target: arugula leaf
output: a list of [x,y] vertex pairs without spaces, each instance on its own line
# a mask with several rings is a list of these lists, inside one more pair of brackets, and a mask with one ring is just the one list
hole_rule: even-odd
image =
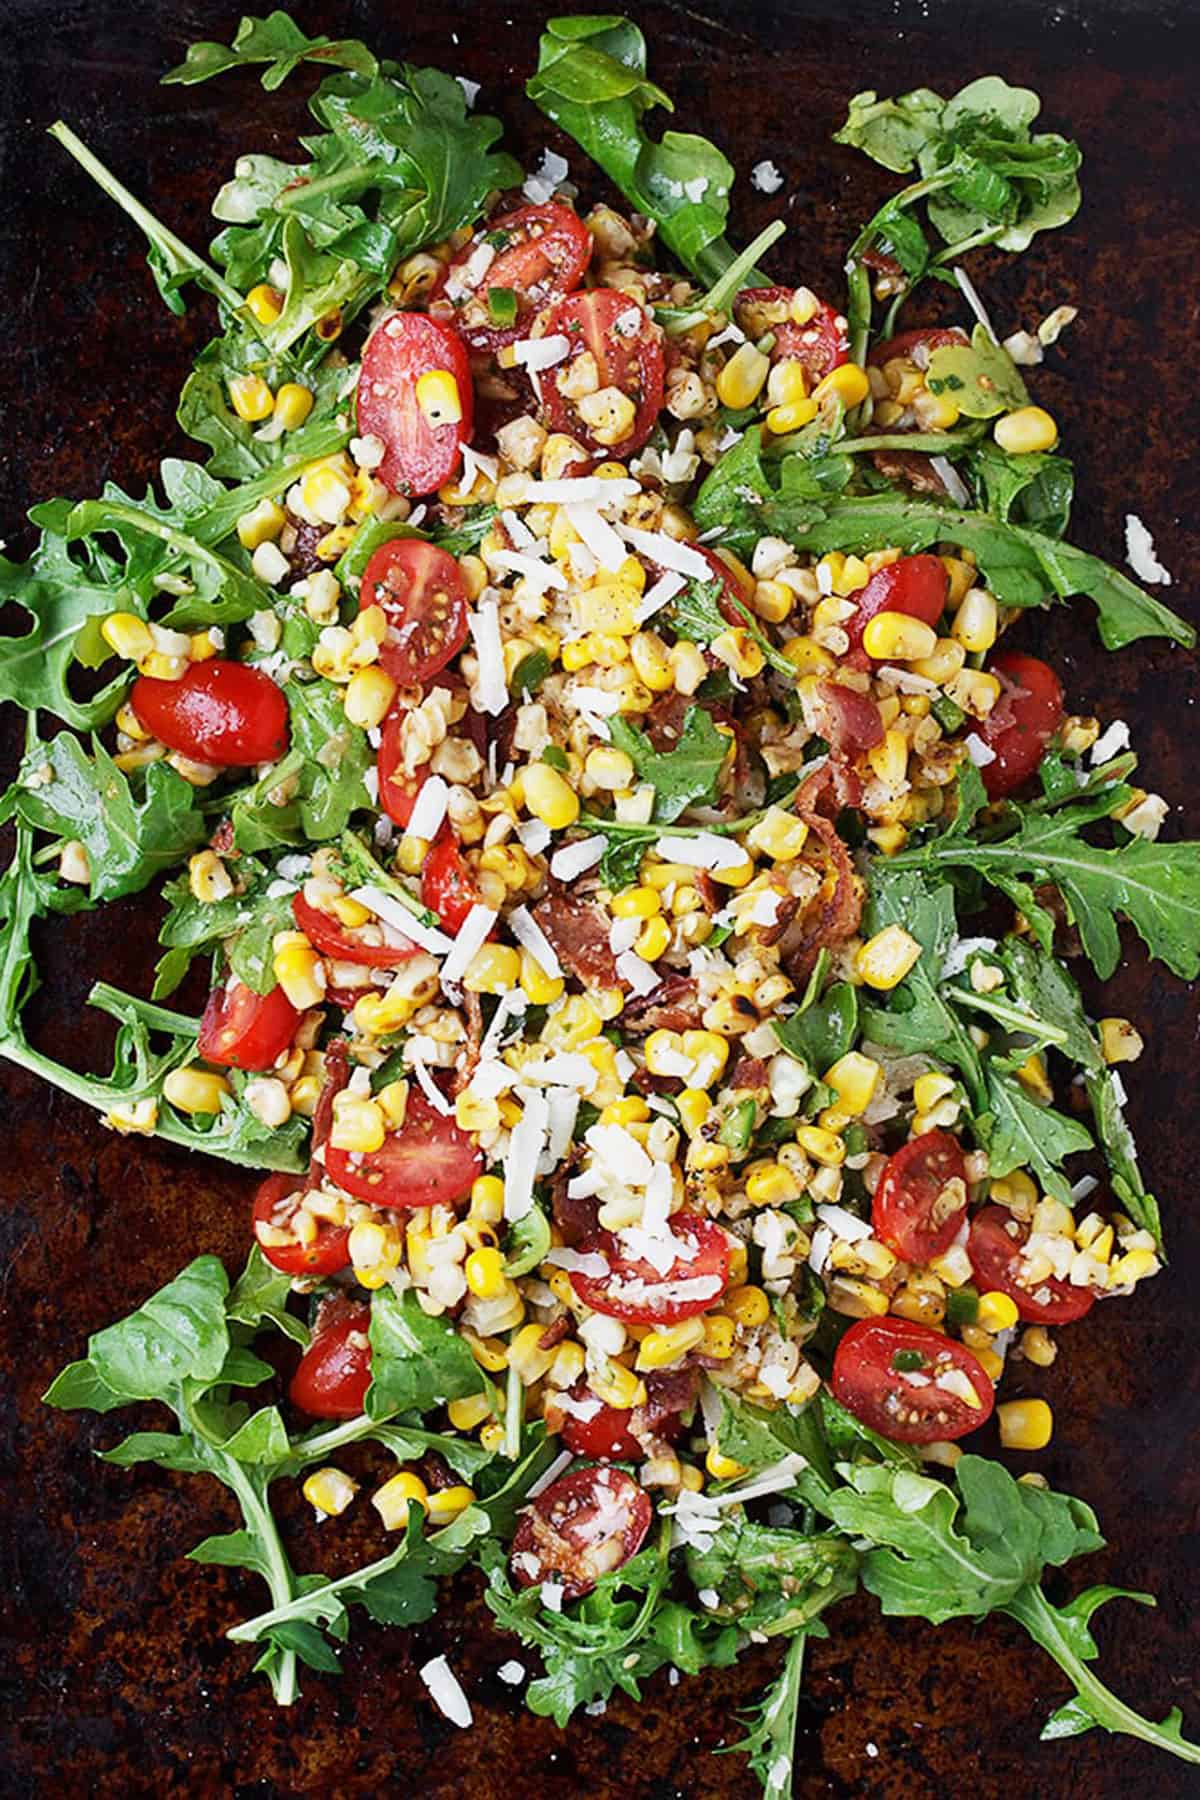
[[[127,577],[133,580],[135,570],[144,590],[153,591],[154,579],[165,571],[177,574],[186,569],[189,585],[163,622],[174,627],[236,623],[265,607],[267,592],[256,579],[149,505],[141,507],[107,497],[76,504],[65,523],[67,538],[91,538],[100,533],[114,533],[125,548],[128,556]],[[164,545],[166,554],[141,543],[144,536]]]
[[975,484],[980,507],[1001,520],[1030,526],[1058,540],[1067,530],[1075,487],[1072,465],[1065,457],[1049,452],[1014,455],[985,439],[974,445],[966,455],[967,470]]
[[701,644],[711,644],[714,639],[730,629],[729,621],[722,612],[722,607],[733,608],[742,616],[747,632],[759,647],[770,665],[794,680],[795,669],[764,633],[749,608],[728,593],[720,582],[702,582],[693,579],[671,603],[668,618],[677,635]]
[[[42,707],[82,732],[99,728],[115,715],[129,684],[133,671],[126,666],[88,700],[77,699],[68,686],[72,667],[93,630],[98,639],[98,621],[123,605],[121,583],[113,567],[91,554],[83,561],[72,556],[66,536],[51,524],[55,518],[62,520],[69,509],[66,502],[34,509],[44,525],[38,547],[24,566],[0,556],[0,604],[17,603],[31,618],[28,630],[0,638],[0,701],[11,701],[31,712]],[[101,641],[101,659],[109,653]]]
[[976,1121],[977,1130],[987,1145],[990,1176],[1001,1179],[1019,1168],[1033,1169],[1044,1189],[1067,1205],[1071,1205],[1071,1185],[1060,1168],[1067,1157],[1093,1148],[1093,1139],[1082,1123],[1035,1099],[1019,1081],[1013,1079],[1007,1067],[990,1056],[985,1065],[988,1110],[985,1118]]
[[[183,388],[176,417],[185,433],[210,448],[207,467],[214,475],[238,481],[249,480],[278,465],[310,462],[349,440],[349,430],[338,424],[339,409],[344,415],[357,372],[331,360],[310,371],[298,358],[272,353],[247,329],[230,331],[208,344],[197,358]],[[313,395],[312,409],[301,428],[284,434],[274,423],[256,426],[238,417],[228,399],[230,379],[247,374],[259,374],[274,391],[289,381],[307,388]]]
[[524,1215],[509,1228],[504,1245],[505,1262],[503,1271],[511,1280],[527,1274],[538,1267],[551,1245],[552,1239],[550,1222],[543,1207],[535,1203]]
[[762,1800],[791,1800],[793,1789],[793,1764],[806,1635],[800,1632],[791,1639],[780,1673],[745,1722],[749,1727],[746,1737],[722,1749],[722,1753],[739,1752],[747,1756],[750,1768],[762,1785]]
[[807,1631],[820,1612],[855,1590],[858,1584],[858,1554],[850,1543],[835,1532],[809,1534],[783,1527],[766,1527],[743,1517],[730,1517],[718,1528],[707,1550],[688,1549],[685,1557],[688,1577],[697,1591],[712,1590],[719,1598],[706,1609],[717,1619],[736,1623],[740,1629],[770,1636]]
[[283,893],[268,892],[274,883],[269,869],[245,855],[236,864],[242,891],[219,901],[200,902],[193,895],[186,874],[165,885],[162,895],[170,907],[159,931],[159,942],[168,947],[169,957],[161,960],[153,998],[162,998],[180,983],[193,956],[227,947],[232,973],[255,993],[267,994],[276,984],[273,968],[272,940],[277,931],[292,928],[293,886]]
[[643,730],[618,715],[609,722],[613,746],[631,756],[639,779],[650,784],[655,789],[654,818],[663,824],[675,821],[692,803],[711,803],[717,796],[719,777],[729,751],[729,739],[715,727],[711,715],[703,706],[691,705],[686,711],[678,743],[668,752],[657,752]]
[[858,1034],[858,991],[846,981],[832,985],[821,999],[790,1015],[778,1017],[773,1021],[776,1038],[787,1052],[806,1064],[811,1073],[818,1078],[852,1047]]
[[262,86],[269,91],[275,89],[305,60],[349,68],[365,75],[374,75],[378,68],[377,58],[358,40],[333,40],[324,36],[308,38],[288,15],[278,9],[264,18],[243,16],[231,48],[215,42],[200,42],[190,45],[184,62],[162,77],[163,84],[193,85],[232,68],[267,63],[261,78]]
[[432,1317],[424,1312],[411,1291],[401,1294],[385,1287],[376,1292],[371,1305],[371,1381],[364,1404],[368,1416],[379,1419],[410,1408],[423,1413],[444,1402],[482,1391],[485,1379],[466,1342],[445,1316]]
[[[644,132],[643,115],[656,106],[673,111],[670,98],[646,78],[646,47],[642,32],[624,16],[585,16],[552,18],[540,38],[538,71],[525,85],[528,97],[577,142],[614,182],[632,206],[657,222],[659,236],[673,254],[707,286],[719,280],[738,255],[724,237],[734,170],[726,157],[707,138],[667,130],[657,144]],[[763,285],[768,278],[753,267],[743,274],[743,285]]]
[[231,1323],[242,1324],[257,1330],[267,1321],[303,1348],[310,1342],[310,1332],[301,1320],[287,1310],[287,1300],[291,1292],[291,1278],[268,1262],[259,1245],[253,1243],[245,1267],[231,1291],[226,1306],[227,1317]]

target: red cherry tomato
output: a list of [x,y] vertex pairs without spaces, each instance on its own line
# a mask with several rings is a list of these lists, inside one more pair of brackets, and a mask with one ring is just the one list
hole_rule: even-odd
[[[360,434],[378,436],[387,448],[378,470],[379,479],[394,493],[417,496],[433,493],[461,466],[461,445],[470,439],[473,420],[473,393],[467,349],[455,329],[420,312],[395,312],[383,320],[372,333],[365,346],[357,391],[357,421]],[[456,384],[460,419],[435,423],[419,402],[417,388],[421,376],[436,371],[447,372]]]
[[574,1600],[591,1591],[601,1577],[614,1571],[633,1557],[644,1542],[654,1515],[648,1494],[626,1473],[618,1469],[593,1467],[568,1473],[547,1487],[523,1513],[514,1535],[510,1565],[515,1580],[523,1588],[547,1582],[562,1584],[565,1599]]
[[272,1067],[280,1055],[290,1047],[301,1016],[279,985],[263,996],[240,983],[216,987],[209,996],[201,1021],[198,1037],[198,1052],[202,1060],[247,1071],[262,1071]]
[[966,345],[969,341],[966,333],[957,327],[923,327],[903,332],[874,346],[867,359],[869,365],[883,367],[888,361],[899,358],[912,358],[915,350],[922,349],[931,352],[946,345]]
[[322,1308],[314,1334],[289,1385],[289,1398],[299,1409],[315,1418],[350,1418],[362,1413],[365,1395],[370,1382],[369,1306],[337,1299]]
[[1063,689],[1054,671],[1041,659],[1015,651],[1000,651],[989,663],[991,672],[1004,678],[1002,695],[991,715],[977,728],[982,739],[995,753],[995,759],[980,769],[986,789],[991,799],[1001,798],[1021,787],[1037,770],[1049,741],[1064,720]]
[[[655,427],[664,400],[664,357],[661,331],[631,297],[615,289],[599,288],[560,300],[546,320],[545,334],[566,336],[571,347],[566,360],[541,374],[543,410],[552,430],[572,436],[595,454],[624,457],[641,447]],[[558,380],[586,351],[592,353],[598,370],[598,388],[618,387],[635,405],[635,417],[627,434],[615,443],[600,444],[578,411],[578,402],[564,396]]]
[[349,1264],[349,1229],[321,1222],[316,1239],[310,1245],[299,1242],[281,1245],[265,1242],[259,1232],[259,1225],[274,1225],[285,1230],[294,1208],[286,1203],[290,1200],[299,1200],[308,1185],[291,1174],[272,1174],[260,1185],[253,1203],[252,1224],[262,1255],[276,1268],[291,1275],[320,1276],[338,1273]]
[[923,1264],[947,1249],[959,1230],[967,1204],[966,1162],[956,1138],[941,1130],[931,1130],[910,1141],[888,1159],[872,1200],[872,1223],[876,1235],[908,1263]]
[[723,617],[734,627],[745,627],[747,622],[745,609],[748,605],[748,598],[731,568],[716,552],[703,545],[693,546],[710,566],[713,579],[720,583],[721,591],[717,598],[717,605]]
[[[492,352],[527,335],[534,314],[577,287],[592,254],[593,238],[587,227],[569,207],[556,202],[525,206],[489,222],[454,257],[445,276],[436,284],[434,295],[444,295],[458,310],[456,322],[466,342],[475,350]],[[510,326],[493,324],[486,298],[490,289],[510,290],[516,294],[517,314]],[[494,247],[497,253],[477,278],[469,273],[483,243]]]
[[449,933],[457,933],[474,905],[481,903],[482,898],[470,869],[460,851],[457,838],[448,826],[443,826],[432,846],[423,868],[421,878],[421,897],[426,906],[436,912]]
[[605,1231],[583,1243],[582,1252],[601,1255],[609,1265],[607,1273],[591,1275],[574,1268],[569,1277],[579,1297],[595,1311],[636,1324],[672,1323],[706,1311],[728,1287],[731,1251],[728,1236],[717,1224],[700,1215],[680,1212],[671,1217],[671,1234],[693,1247],[695,1255],[681,1256],[664,1276],[647,1261],[624,1257],[617,1238]]
[[849,344],[845,320],[826,304],[820,303],[814,316],[802,326],[789,318],[774,323],[770,315],[782,305],[790,306],[796,291],[786,287],[742,289],[735,304],[735,319],[755,339],[770,331],[774,336],[771,361],[792,360],[801,362],[810,383],[814,384],[849,359]]
[[851,653],[862,651],[862,639],[866,624],[881,611],[892,611],[915,617],[936,629],[945,609],[948,591],[948,574],[940,558],[926,553],[901,558],[877,571],[856,595],[857,612],[845,622]]
[[419,946],[406,942],[402,944],[365,944],[334,917],[309,904],[299,892],[293,900],[293,914],[296,926],[321,953],[340,961],[371,967],[395,967],[417,954]]
[[329,1145],[325,1152],[325,1166],[331,1181],[351,1194],[387,1208],[418,1208],[453,1203],[467,1194],[483,1167],[483,1156],[468,1134],[458,1127],[452,1115],[439,1113],[415,1088],[410,1093],[402,1129],[389,1133],[378,1152],[346,1152]]
[[1046,1278],[1032,1287],[1021,1279],[1021,1255],[1029,1230],[999,1205],[987,1205],[974,1217],[966,1247],[976,1282],[982,1292],[999,1291],[1012,1298],[1022,1319],[1037,1323],[1062,1324],[1081,1318],[1091,1310],[1095,1296],[1091,1290],[1056,1278]]
[[225,767],[239,767],[277,760],[288,747],[288,708],[283,693],[267,675],[249,665],[218,659],[192,664],[177,681],[140,676],[131,689],[130,703],[140,723],[168,748],[199,762]]
[[[859,1319],[842,1337],[835,1355],[831,1384],[835,1398],[865,1425],[893,1441],[918,1444],[957,1439],[979,1428],[990,1416],[994,1403],[994,1385],[975,1356],[963,1345],[920,1323],[891,1317]],[[979,1403],[976,1407],[960,1393],[938,1384],[953,1372],[955,1382],[965,1376]]]
[[454,558],[438,546],[416,539],[396,539],[380,547],[367,562],[359,592],[360,611],[379,604],[387,617],[389,632],[378,657],[384,670],[402,687],[430,681],[449,663],[465,642],[468,629],[468,602],[462,574]]
[[[567,1400],[580,1410],[566,1412],[560,1432],[564,1446],[577,1456],[596,1461],[624,1462],[644,1460],[647,1452],[631,1428],[635,1413],[605,1404],[593,1392],[584,1379],[570,1389]],[[647,1404],[653,1411],[653,1422],[647,1427],[653,1436],[673,1443],[682,1428],[682,1413],[655,1405],[656,1394],[650,1391]],[[651,1389],[655,1378],[651,1373],[646,1386]],[[647,1416],[639,1409],[640,1420]]]
[[377,760],[378,786],[380,804],[388,817],[403,828],[407,827],[426,775],[426,770],[410,777],[399,772],[402,760],[401,732],[406,710],[398,707],[389,714],[383,725]]

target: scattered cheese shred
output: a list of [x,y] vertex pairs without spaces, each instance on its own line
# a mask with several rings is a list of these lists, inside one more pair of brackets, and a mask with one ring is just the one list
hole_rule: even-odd
[[452,1723],[461,1729],[470,1729],[474,1722],[470,1704],[462,1687],[443,1654],[432,1659],[419,1669],[419,1676],[440,1712]]

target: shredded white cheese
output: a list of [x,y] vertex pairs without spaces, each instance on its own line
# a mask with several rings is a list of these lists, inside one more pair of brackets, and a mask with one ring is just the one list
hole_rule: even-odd
[[418,793],[406,830],[411,837],[427,840],[435,838],[446,816],[449,793],[447,783],[440,776],[432,775],[426,778]]
[[964,746],[971,762],[977,767],[985,767],[996,760],[996,751],[975,732],[971,732],[964,738]]
[[368,884],[351,891],[350,897],[369,909],[404,937],[436,956],[445,956],[453,947],[453,940],[439,929],[428,926],[416,918],[396,899],[377,887]]
[[1091,747],[1090,759],[1093,766],[1099,766],[1130,746],[1130,728],[1125,721],[1119,719],[1112,722]]
[[497,604],[493,601],[481,601],[476,611],[470,616],[469,625],[478,658],[478,673],[477,688],[481,709],[492,716],[499,715],[509,703]]
[[751,169],[751,184],[757,190],[766,194],[775,194],[783,185],[783,176],[771,159],[763,159]]
[[510,928],[518,943],[530,953],[546,975],[552,979],[559,979],[563,973],[556,952],[540,926],[524,905],[514,909],[509,916]]
[[1172,584],[1172,574],[1157,558],[1152,535],[1141,519],[1135,513],[1126,514],[1125,527],[1127,561],[1139,578],[1147,584],[1168,586]]
[[504,1177],[504,1217],[510,1224],[525,1216],[533,1204],[533,1187],[549,1124],[549,1111],[546,1098],[532,1091],[526,1099],[521,1120],[511,1133]]
[[440,1712],[452,1723],[461,1729],[470,1729],[474,1722],[470,1704],[462,1687],[443,1654],[427,1662],[418,1671],[420,1678]]
[[995,343],[997,338],[989,316],[975,287],[961,266],[956,266],[954,270],[955,280],[976,318]]
[[472,906],[461,926],[442,965],[441,977],[443,986],[460,981],[474,956],[487,939],[498,915],[495,910],[478,903]]
[[569,844],[556,851],[550,862],[550,872],[555,879],[564,882],[571,882],[595,866],[602,858],[605,848],[604,836],[596,835]]
[[691,578],[709,581],[715,580],[713,568],[702,554],[687,544],[672,538],[663,532],[651,532],[623,524],[619,529],[627,543],[664,569],[673,570]]

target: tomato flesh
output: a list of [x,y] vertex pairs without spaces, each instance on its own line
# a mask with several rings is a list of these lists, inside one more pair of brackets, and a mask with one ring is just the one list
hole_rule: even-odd
[[[1074,1321],[1091,1310],[1095,1296],[1091,1290],[1051,1276],[1032,1287],[1021,1279],[1020,1268],[1023,1247],[1028,1236],[1028,1227],[1015,1221],[1007,1210],[997,1205],[987,1205],[973,1219],[966,1248],[977,1284],[982,1292],[999,1291],[1009,1296],[1016,1305],[1021,1319],[1037,1323],[1058,1324]],[[1008,1230],[1009,1224],[1018,1224],[1015,1236]]]
[[276,1268],[290,1275],[321,1276],[338,1273],[349,1264],[349,1228],[334,1226],[322,1220],[316,1238],[310,1245],[299,1242],[281,1245],[264,1242],[258,1226],[276,1225],[286,1230],[289,1213],[286,1203],[292,1195],[298,1199],[306,1189],[307,1183],[285,1173],[272,1174],[259,1186],[253,1203],[252,1224],[262,1255]]
[[362,943],[334,917],[309,904],[301,892],[293,899],[293,914],[296,926],[321,953],[340,961],[371,967],[395,967],[418,954],[418,946],[407,942],[396,945]]
[[377,759],[378,788],[380,804],[389,818],[402,828],[407,828],[427,771],[411,776],[404,775],[402,768],[402,743],[401,734],[405,711],[399,708],[389,714],[383,725]]
[[[573,436],[595,455],[624,456],[641,447],[654,429],[663,406],[665,365],[661,331],[629,296],[615,289],[599,288],[567,297],[556,305],[545,324],[546,336],[564,336],[571,347],[565,360],[541,374],[543,411],[552,431]],[[579,413],[577,401],[566,398],[558,380],[585,352],[595,358],[599,389],[617,387],[635,404],[635,417],[626,434],[613,443],[600,443]]]
[[548,1582],[561,1584],[565,1599],[574,1600],[591,1591],[601,1577],[624,1565],[640,1548],[652,1524],[653,1510],[648,1494],[626,1473],[614,1468],[588,1468],[566,1474],[539,1494],[522,1516],[514,1535],[510,1566],[515,1580],[522,1588]]
[[810,384],[814,384],[849,359],[849,343],[845,321],[828,305],[820,302],[816,312],[803,326],[790,318],[772,319],[782,306],[790,307],[797,290],[781,286],[741,290],[735,305],[735,316],[740,326],[754,339],[770,331],[775,340],[770,355],[773,362],[785,360],[801,362]]
[[909,1263],[924,1264],[950,1247],[964,1218],[968,1198],[965,1156],[955,1137],[941,1130],[932,1130],[910,1141],[888,1159],[872,1200],[872,1222],[875,1235]]
[[301,1015],[278,985],[262,996],[240,983],[219,986],[211,992],[202,1017],[198,1037],[198,1053],[204,1061],[248,1071],[261,1071],[271,1068],[292,1043]]
[[[593,238],[587,227],[570,208],[556,201],[525,206],[491,221],[457,253],[433,293],[443,295],[458,309],[456,322],[465,341],[475,350],[491,352],[528,335],[534,313],[577,288],[592,254]],[[511,290],[516,296],[516,316],[508,326],[493,323],[486,299],[491,289]],[[483,244],[495,246],[496,254],[476,279],[471,272]]]
[[630,1429],[631,1412],[608,1405],[595,1396],[585,1381],[579,1381],[569,1392],[567,1399],[578,1410],[566,1412],[560,1433],[564,1446],[575,1455],[597,1461],[640,1461],[645,1453]]
[[288,707],[279,686],[259,670],[238,662],[215,659],[190,665],[178,681],[139,676],[130,692],[130,703],[140,723],[171,750],[200,762],[222,767],[243,767],[276,760],[286,751],[288,740]]
[[1017,651],[1001,651],[989,663],[990,672],[1003,677],[1003,692],[993,712],[978,728],[980,737],[994,751],[994,760],[980,768],[985,787],[991,799],[1002,798],[1018,789],[1035,774],[1049,742],[1065,718],[1063,688],[1052,668],[1040,659]]
[[882,611],[898,612],[921,620],[933,628],[937,627],[947,604],[949,578],[942,560],[935,555],[919,554],[901,558],[877,571],[856,595],[857,611],[844,624],[850,643],[850,652],[866,655],[862,648],[863,633],[870,620]]
[[468,630],[468,602],[462,575],[455,559],[438,546],[416,539],[396,539],[380,547],[367,562],[359,592],[360,612],[374,605],[381,606],[388,620],[388,634],[378,656],[383,669],[401,686],[427,683],[448,664],[464,644]]
[[695,1255],[680,1256],[667,1274],[660,1274],[649,1262],[623,1256],[617,1236],[604,1231],[580,1246],[583,1254],[598,1254],[608,1262],[608,1271],[591,1275],[576,1267],[569,1275],[577,1295],[595,1311],[636,1324],[673,1323],[708,1310],[728,1286],[732,1247],[724,1230],[702,1215],[679,1212],[671,1217],[671,1234],[694,1249]]
[[435,839],[423,868],[421,878],[421,897],[427,907],[436,912],[449,933],[457,933],[474,905],[480,904],[482,897],[459,847],[457,839],[448,825],[444,825]]
[[380,1150],[362,1153],[342,1151],[330,1145],[325,1149],[325,1167],[332,1181],[349,1193],[388,1208],[418,1208],[453,1203],[466,1195],[483,1167],[483,1156],[468,1134],[459,1129],[452,1115],[442,1114],[414,1087],[410,1092],[402,1129],[388,1134]]
[[[835,1355],[831,1384],[835,1398],[869,1428],[894,1441],[919,1444],[958,1439],[984,1424],[994,1408],[994,1386],[977,1358],[961,1344],[918,1322],[883,1316],[859,1320],[842,1337]],[[938,1385],[938,1379],[953,1374],[956,1381],[964,1376],[979,1403],[974,1405],[960,1393]]]
[[[377,436],[387,448],[377,471],[380,480],[394,493],[417,496],[433,493],[457,471],[461,462],[461,445],[472,437],[473,393],[467,348],[454,328],[417,312],[397,312],[384,319],[373,331],[365,347],[357,391],[357,421],[360,434]],[[457,390],[460,419],[435,422],[420,405],[417,389],[421,377],[437,370],[450,374]]]
[[314,1334],[289,1385],[289,1398],[299,1409],[315,1418],[348,1418],[360,1415],[370,1379],[369,1306],[337,1299],[323,1307]]
[[965,345],[970,343],[966,333],[957,327],[923,327],[903,332],[876,345],[870,352],[867,360],[870,366],[882,367],[889,361],[902,358],[912,358],[915,350],[925,349],[931,352],[947,345]]

